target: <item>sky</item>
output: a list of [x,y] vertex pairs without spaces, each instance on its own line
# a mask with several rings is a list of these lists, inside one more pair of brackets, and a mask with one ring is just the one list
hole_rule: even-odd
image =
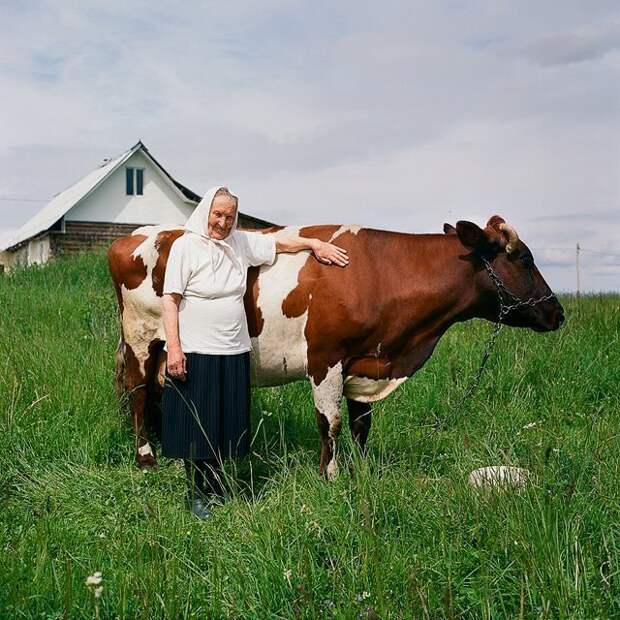
[[441,232],[443,223],[470,220],[482,225],[496,213],[512,224],[533,251],[537,264],[554,290],[575,290],[575,245],[581,245],[582,290],[620,290],[620,74],[620,3],[614,0],[548,2],[493,0],[307,2],[288,0],[174,3],[106,0],[0,2],[0,235],[19,228],[54,195],[141,139],[173,176],[199,194],[217,184],[229,185],[239,196],[241,211],[281,224],[351,223],[404,232]]

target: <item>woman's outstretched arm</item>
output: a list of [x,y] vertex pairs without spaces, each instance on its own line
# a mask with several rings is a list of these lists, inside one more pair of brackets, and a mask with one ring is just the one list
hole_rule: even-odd
[[288,235],[276,239],[276,253],[286,252],[295,253],[301,250],[307,249],[311,250],[319,261],[328,264],[335,264],[344,268],[348,263],[349,259],[347,255],[347,250],[328,242],[324,242],[316,238],[311,238],[301,237],[297,235]]

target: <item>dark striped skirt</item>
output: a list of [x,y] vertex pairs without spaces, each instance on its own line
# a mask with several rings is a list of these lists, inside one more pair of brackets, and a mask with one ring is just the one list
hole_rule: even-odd
[[186,353],[186,381],[171,378],[167,372],[162,397],[162,455],[171,458],[200,459],[219,459],[244,456],[249,453],[250,441],[250,407],[251,403],[250,382],[250,352],[230,355],[216,355],[193,353]]

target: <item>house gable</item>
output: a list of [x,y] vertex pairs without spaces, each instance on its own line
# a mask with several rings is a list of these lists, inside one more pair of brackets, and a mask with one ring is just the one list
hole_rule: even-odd
[[[143,150],[137,150],[131,156],[92,191],[71,208],[65,215],[65,221],[80,221],[146,224],[159,224],[163,223],[184,224],[195,207],[195,202],[188,200]],[[143,195],[126,195],[126,168],[144,169],[144,180]]]

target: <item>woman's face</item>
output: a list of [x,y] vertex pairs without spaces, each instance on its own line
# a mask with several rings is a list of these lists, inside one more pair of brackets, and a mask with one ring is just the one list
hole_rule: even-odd
[[225,239],[230,233],[235,222],[236,214],[236,209],[235,202],[226,196],[217,196],[213,201],[210,208],[207,227],[209,236],[216,239],[221,240]]

